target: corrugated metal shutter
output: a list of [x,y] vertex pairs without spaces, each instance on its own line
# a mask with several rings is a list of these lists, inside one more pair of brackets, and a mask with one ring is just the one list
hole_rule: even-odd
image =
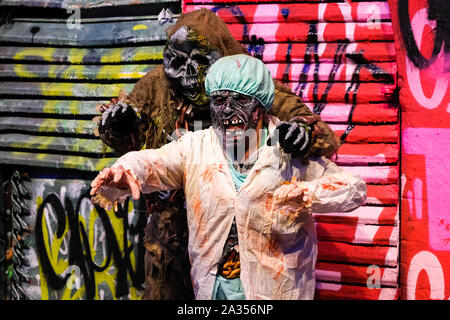
[[[141,5],[134,5],[132,1],[117,1],[114,10],[109,11],[111,2],[93,1],[9,1],[1,1],[1,11],[8,13],[0,27],[0,165],[3,178],[9,181],[1,188],[5,191],[6,207],[5,228],[10,232],[6,238],[7,266],[6,279],[7,291],[6,296],[11,299],[139,299],[143,281],[143,229],[146,224],[145,205],[140,202],[130,202],[119,212],[95,210],[90,203],[88,192],[91,180],[97,172],[115,161],[116,157],[94,134],[96,124],[91,120],[99,114],[95,106],[117,96],[121,88],[130,92],[136,81],[161,61],[163,48],[166,38],[165,29],[174,22],[167,19],[157,20],[161,8],[169,8],[174,13],[180,12],[180,2],[171,0],[141,1]],[[76,9],[66,13],[64,9],[72,5],[81,8],[81,24],[77,25]],[[30,174],[31,180],[18,173],[7,176],[16,169]],[[48,264],[39,263],[38,256],[50,259]],[[66,272],[72,272],[74,278],[64,279]],[[92,263],[79,255],[90,254]],[[135,16],[126,16],[128,12],[134,12]],[[153,16],[142,16],[150,11]]]

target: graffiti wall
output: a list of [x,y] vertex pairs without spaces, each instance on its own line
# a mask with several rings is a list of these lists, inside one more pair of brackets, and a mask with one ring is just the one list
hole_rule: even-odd
[[25,179],[16,173],[11,179],[10,188],[14,201],[27,210],[26,214],[15,208],[11,218],[13,226],[13,239],[11,249],[12,262],[10,269],[11,274],[10,295],[19,299],[69,300],[88,299],[140,299],[144,274],[144,267],[143,263],[144,249],[142,242],[144,228],[147,222],[145,210],[139,210],[139,203],[128,201],[115,212],[104,210],[97,206],[93,206],[90,200],[88,181],[44,179]]
[[[165,29],[174,22],[170,14],[163,14],[158,18],[161,8],[170,8],[174,14],[180,13],[180,3],[172,0],[142,1],[143,7],[132,1],[119,1],[115,10],[109,1],[56,1],[13,0],[0,2],[0,177],[4,180],[1,207],[0,249],[4,256],[0,254],[0,291],[7,288],[0,296],[10,299],[139,299],[144,280],[142,237],[147,218],[139,203],[128,202],[117,212],[103,210],[90,204],[88,192],[91,180],[100,170],[116,161],[117,155],[101,143],[95,132],[97,125],[93,120],[99,113],[97,105],[117,96],[121,89],[130,92],[134,85],[146,72],[162,62],[162,52],[166,38]],[[104,13],[99,7],[112,9]],[[93,13],[91,6],[100,9]]]
[[450,299],[450,201],[448,195],[450,180],[448,173],[450,153],[450,99],[449,90],[450,66],[449,17],[450,5],[448,1],[430,0],[397,0],[389,2],[393,17],[399,74],[400,100],[402,108],[402,181],[401,242],[401,297],[405,299]]

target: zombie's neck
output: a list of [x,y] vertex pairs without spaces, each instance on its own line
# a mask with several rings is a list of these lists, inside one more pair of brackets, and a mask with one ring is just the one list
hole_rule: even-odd
[[249,152],[245,159],[240,161],[234,161],[232,164],[236,171],[242,174],[248,174],[248,171],[250,171],[258,159],[259,157],[261,147],[265,142],[266,134],[263,133],[268,131],[264,127],[261,131],[261,141],[258,148],[252,151],[249,150]]
[[[250,137],[249,142],[245,149],[245,154],[241,157],[235,157],[232,161],[234,168],[240,173],[246,174],[253,166],[257,160],[259,156],[261,146],[266,142],[268,132],[266,123],[265,125],[262,118],[258,123],[255,134]],[[239,155],[239,153],[235,151],[234,155]]]

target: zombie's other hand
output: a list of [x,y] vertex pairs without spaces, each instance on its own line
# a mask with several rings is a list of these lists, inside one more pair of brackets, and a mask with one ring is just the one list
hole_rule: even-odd
[[102,105],[99,107],[102,114],[101,118],[99,119],[98,130],[99,135],[102,142],[114,150],[117,154],[122,155],[130,151],[140,150],[145,140],[144,134],[146,127],[146,122],[144,118],[136,113],[132,107],[128,105],[124,98],[120,99],[112,99],[108,105]]
[[[284,152],[291,154],[291,158],[297,158],[302,156],[308,153],[310,147],[311,141],[311,128],[307,124],[294,122],[290,122],[282,121],[277,126],[279,143]],[[268,146],[272,143],[271,141],[272,137],[267,141]]]
[[140,195],[140,182],[133,178],[130,172],[126,171],[122,166],[117,166],[119,167],[106,168],[99,173],[96,178],[92,181],[90,193],[93,197],[91,202],[100,204],[102,207],[107,208],[111,207],[116,204],[117,201],[123,201],[130,191],[135,200],[139,199]]
[[270,217],[274,217],[271,226],[271,237],[275,236],[281,249],[286,250],[299,243],[299,239],[305,234],[302,227],[307,220],[311,217],[312,213],[313,190],[311,190],[311,184],[305,181],[297,181],[294,175],[290,181],[284,181],[281,186],[274,191],[271,200],[267,202],[267,207],[271,213]]

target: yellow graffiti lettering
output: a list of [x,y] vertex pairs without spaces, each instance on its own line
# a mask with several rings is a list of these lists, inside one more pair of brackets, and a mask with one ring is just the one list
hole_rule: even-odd
[[43,107],[43,113],[54,113],[57,109],[58,103],[60,103],[59,101],[55,100],[46,100],[45,105]]
[[101,63],[107,63],[120,62],[122,59],[122,50],[121,48],[117,48],[111,50],[101,57]]
[[[64,246],[64,239],[70,237],[69,233],[68,220],[66,215],[66,226],[63,234],[61,238],[56,238],[56,229],[52,229],[50,222],[51,213],[46,207],[42,216],[42,229],[44,236],[44,246],[55,273],[61,275],[70,270],[72,273],[63,289],[56,291],[49,287],[42,269],[39,265],[39,275],[40,279],[39,283],[41,290],[41,299],[44,300],[55,298],[65,300],[80,300],[84,299],[86,291],[86,285],[80,278],[80,274],[72,271],[78,266],[69,266],[68,258],[63,258],[63,249],[67,249],[67,242]],[[79,225],[87,232],[87,246],[85,246],[90,248],[90,252],[83,252],[89,255],[90,259],[100,266],[106,267],[102,272],[94,272],[95,286],[95,294],[94,299],[103,299],[105,296],[105,289],[111,293],[114,298],[117,298],[115,294],[118,270],[111,261],[106,265],[108,261],[99,244],[106,245],[101,238],[105,235],[98,229],[103,223],[95,208],[86,197],[78,213]],[[120,251],[124,252],[125,248],[132,245],[131,241],[127,240],[124,241],[124,226],[123,219],[117,216],[113,210],[106,211],[113,230],[114,236],[117,240]],[[129,290],[128,298],[134,300],[138,300],[142,298],[141,291],[131,286]],[[136,266],[136,257],[133,251],[130,255],[130,260],[133,270]],[[134,206],[131,200],[128,204],[128,213],[134,211]],[[39,207],[43,202],[42,197],[37,197],[36,203]],[[94,259],[101,253],[103,253],[102,262]],[[129,274],[126,280],[131,281]]]
[[147,28],[147,26],[142,24],[138,24],[140,25],[136,25],[133,27],[133,31],[142,30],[146,30]]
[[162,50],[157,52],[147,52],[143,49],[144,50],[139,49],[134,56],[134,61],[151,60],[162,60],[163,58],[163,52]]
[[37,77],[35,76],[37,75],[32,72],[27,70],[27,64],[15,64],[14,67],[14,72],[16,76],[26,78],[32,78]]
[[19,51],[15,54],[13,59],[16,60],[25,60],[23,59],[30,56],[34,56],[42,58],[45,61],[51,62],[56,49],[56,48],[33,47],[32,47],[29,47]]
[[75,64],[79,64],[83,62],[83,60],[84,56],[88,54],[90,52],[86,49],[71,48],[69,51],[70,62]]

